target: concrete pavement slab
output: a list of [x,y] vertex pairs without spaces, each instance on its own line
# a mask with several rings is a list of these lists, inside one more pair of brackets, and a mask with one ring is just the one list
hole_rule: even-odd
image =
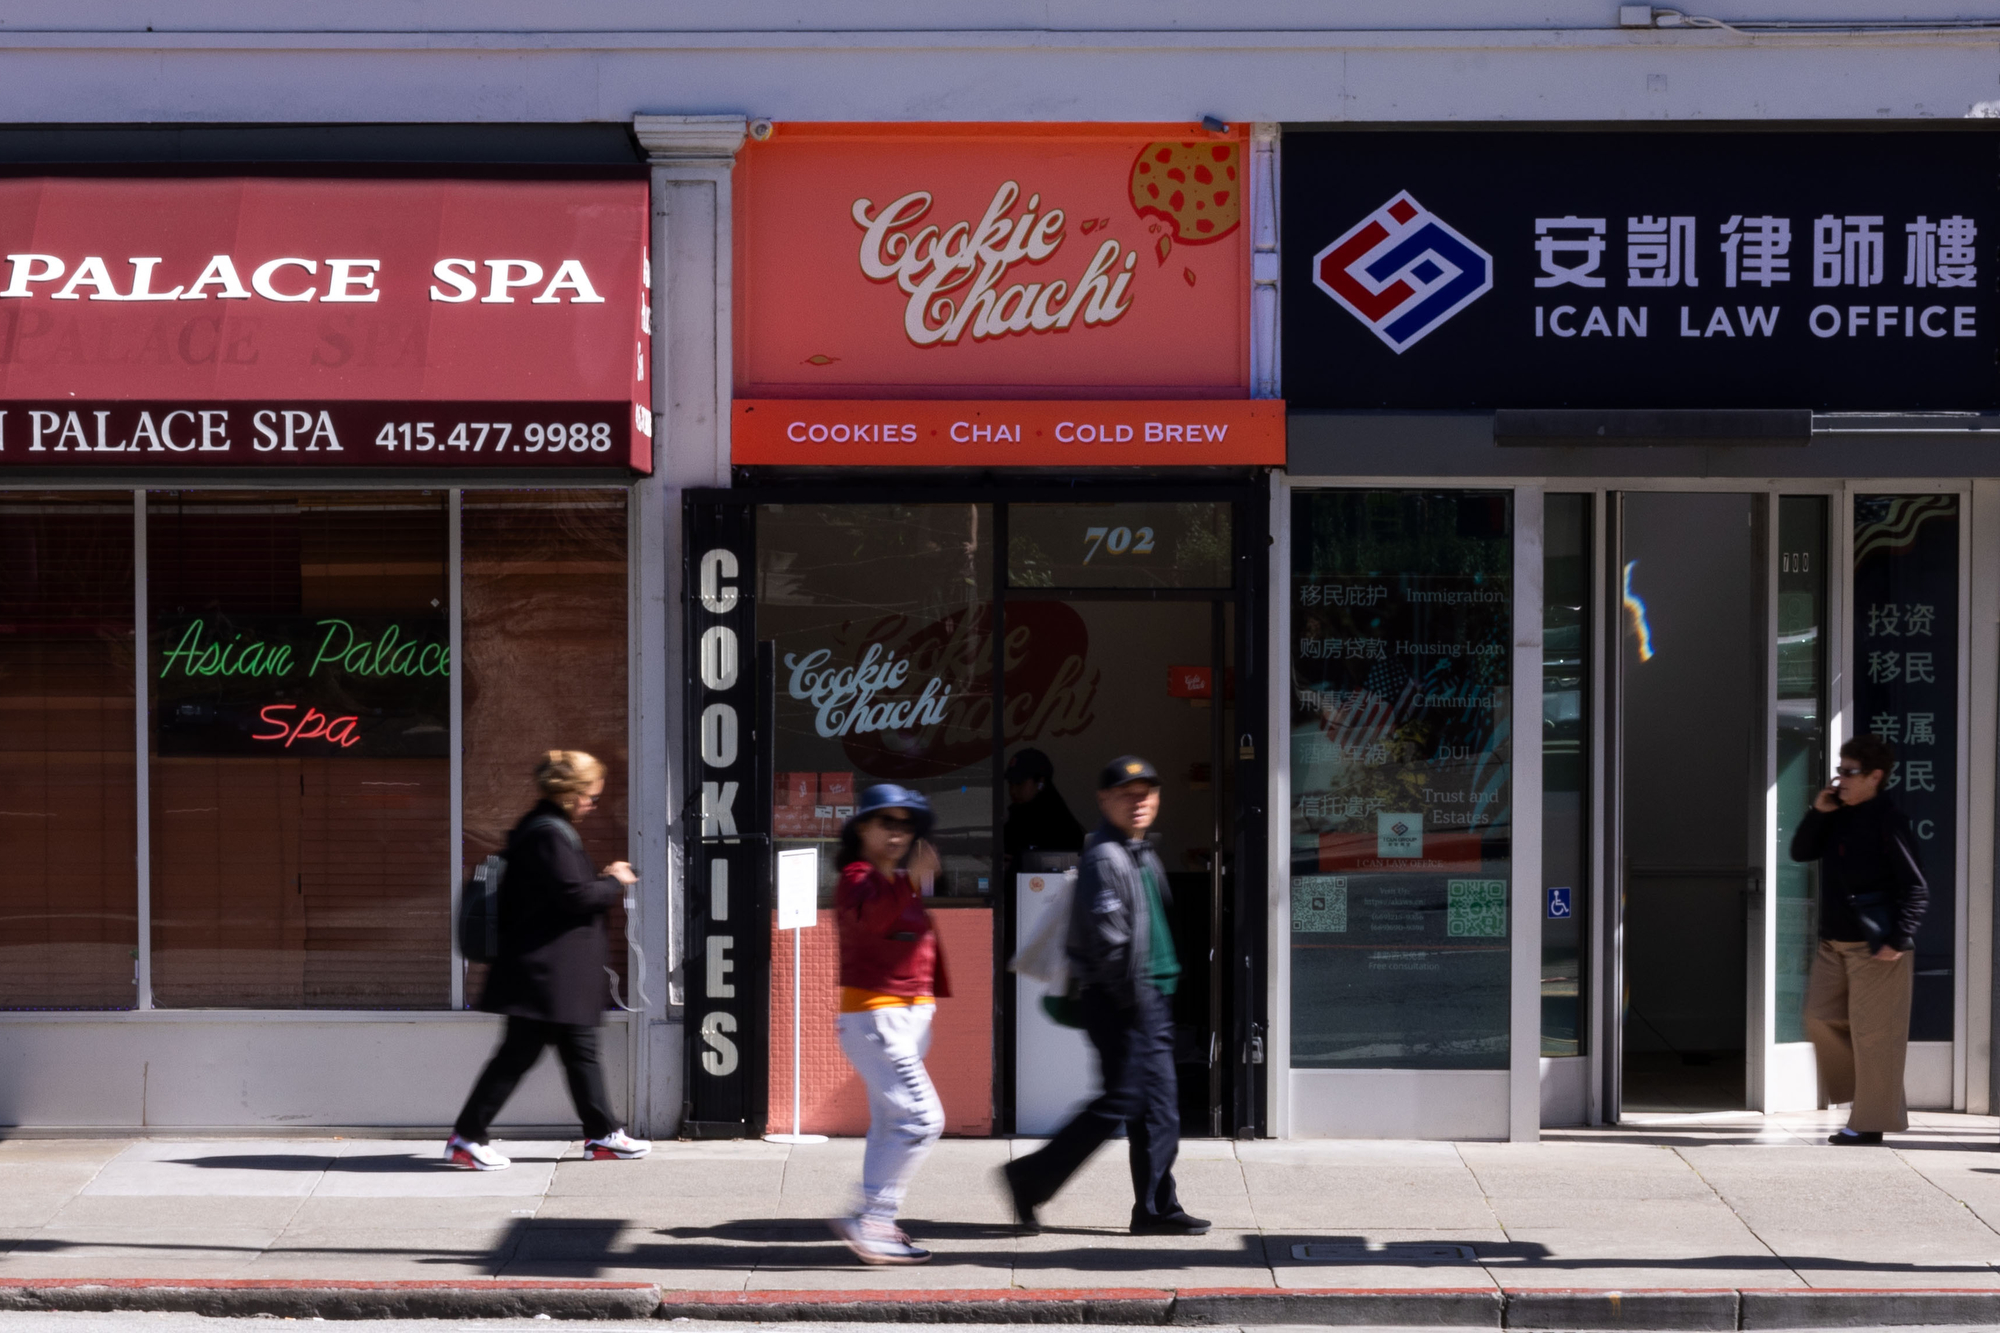
[[498,1197],[505,1196],[538,1197],[547,1191],[562,1153],[570,1146],[560,1141],[532,1141],[509,1143],[503,1148],[513,1165],[500,1171],[473,1171],[448,1165],[442,1158],[442,1146],[434,1141],[344,1140],[339,1154],[312,1189],[313,1197],[391,1199]]
[[130,1143],[104,1165],[80,1193],[119,1196],[304,1196],[311,1193],[339,1153],[339,1143],[270,1140],[183,1141],[153,1140]]
[[[1424,1260],[1410,1257],[1412,1247],[1458,1245],[1474,1247],[1475,1256],[1482,1247],[1506,1245],[1506,1234],[1496,1228],[1480,1230],[1374,1230],[1367,1232],[1267,1232],[1262,1236],[1266,1262],[1272,1270],[1274,1286],[1290,1290],[1365,1289],[1451,1289],[1493,1284],[1492,1275],[1476,1260]],[[1294,1245],[1319,1246],[1321,1253],[1353,1245],[1364,1257],[1334,1260],[1294,1258]]]
[[277,1229],[210,1225],[184,1230],[145,1226],[44,1227],[0,1258],[0,1277],[165,1276],[238,1277],[277,1238]]
[[1715,1148],[1684,1149],[1683,1153],[1759,1238],[1813,1286],[1953,1284],[1963,1286],[1999,1286],[2000,1235],[1891,1151],[1822,1147],[1776,1147],[1750,1154]]
[[549,1201],[543,1199],[493,1196],[448,1199],[400,1198],[389,1205],[378,1199],[313,1195],[297,1203],[282,1232],[286,1237],[309,1236],[322,1231],[352,1231],[392,1224],[401,1229],[428,1230],[457,1228],[476,1229],[512,1225],[518,1219],[535,1217]]
[[1268,1229],[1301,1230],[1329,1227],[1341,1230],[1424,1227],[1480,1230],[1496,1223],[1475,1177],[1452,1144],[1397,1141],[1340,1141],[1336,1142],[1245,1142],[1238,1146],[1246,1183],[1259,1225]]
[[163,1231],[184,1231],[212,1225],[268,1229],[275,1235],[285,1228],[307,1200],[294,1196],[185,1196],[82,1195],[69,1200],[48,1223],[44,1230],[59,1231],[95,1228],[157,1229]]
[[1259,1232],[1218,1229],[1200,1237],[1132,1236],[1128,1232],[1077,1228],[1051,1228],[1038,1235],[1020,1237],[1015,1252],[1015,1285],[1026,1288],[1045,1288],[1165,1286],[1273,1287]]

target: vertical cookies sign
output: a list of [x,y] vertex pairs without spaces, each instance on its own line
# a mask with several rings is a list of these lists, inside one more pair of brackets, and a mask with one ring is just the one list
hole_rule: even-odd
[[955,397],[1023,390],[1089,397],[1241,397],[1248,392],[1247,142],[1239,131],[1212,134],[1191,125],[1071,126],[879,126],[779,124],[768,140],[745,147],[735,181],[736,393],[742,398]]

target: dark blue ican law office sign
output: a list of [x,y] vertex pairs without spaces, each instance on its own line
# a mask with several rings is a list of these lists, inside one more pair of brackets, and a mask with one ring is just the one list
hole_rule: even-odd
[[1284,385],[1290,406],[1303,409],[1686,408],[1810,408],[1823,411],[1971,410],[2000,408],[1993,295],[2000,230],[2000,140],[1988,132],[1286,132],[1283,180]]

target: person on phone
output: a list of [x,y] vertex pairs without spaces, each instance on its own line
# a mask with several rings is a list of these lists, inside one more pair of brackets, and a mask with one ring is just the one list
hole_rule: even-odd
[[830,1229],[866,1264],[919,1264],[931,1259],[930,1251],[914,1244],[896,1221],[910,1182],[944,1129],[944,1109],[923,1063],[929,1048],[937,998],[951,995],[938,935],[922,900],[930,893],[940,862],[924,837],[933,823],[930,805],[922,794],[889,783],[868,788],[842,831],[835,908],[840,966],[839,1036],[842,1049],[866,1086],[871,1114],[857,1212],[829,1221]]
[[1158,816],[1160,779],[1153,765],[1128,754],[1111,761],[1099,775],[1098,800],[1103,822],[1086,844],[1072,901],[1068,948],[1080,1022],[1099,1057],[1103,1092],[1065,1124],[1043,1148],[1000,1168],[1018,1224],[1031,1233],[1041,1229],[1035,1212],[1122,1126],[1126,1129],[1135,1199],[1129,1230],[1136,1235],[1201,1235],[1210,1230],[1211,1222],[1188,1214],[1179,1201],[1173,1171],[1179,1144],[1178,1092],[1171,999],[1182,973],[1170,927],[1171,896],[1164,868],[1146,835]]
[[456,1122],[444,1155],[451,1164],[473,1170],[505,1169],[512,1163],[488,1143],[489,1125],[548,1044],[556,1047],[586,1139],[585,1157],[594,1160],[640,1158],[650,1152],[650,1143],[628,1136],[611,1107],[599,1061],[598,1030],[607,997],[605,913],[638,882],[628,862],[615,861],[594,872],[573,824],[593,813],[605,786],[605,767],[583,751],[550,750],[534,771],[541,799],[509,833],[498,905],[500,954],[491,967],[478,1008],[507,1017],[503,1041],[478,1078]]
[[1908,821],[1882,792],[1897,759],[1890,744],[1877,736],[1861,736],[1842,745],[1837,775],[1815,798],[1792,837],[1792,860],[1821,862],[1818,937],[1804,1008],[1804,1024],[1816,1051],[1820,1079],[1828,1104],[1852,1102],[1848,1125],[1828,1138],[1839,1147],[1880,1144],[1884,1133],[1908,1129],[1904,1082],[1912,997],[1915,939],[1928,905],[1928,888]]

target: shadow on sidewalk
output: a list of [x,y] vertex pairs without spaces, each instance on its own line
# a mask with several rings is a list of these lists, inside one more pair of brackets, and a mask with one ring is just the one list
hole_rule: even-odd
[[[377,1154],[349,1157],[265,1154],[236,1154],[160,1160],[162,1165],[183,1165],[206,1169],[283,1172],[304,1172],[370,1175],[451,1172],[466,1173],[464,1169],[443,1160],[439,1154]],[[556,1158],[514,1157],[516,1164],[560,1161]]]
[[[1440,1240],[1435,1245],[1471,1245],[1474,1259],[1451,1261],[1407,1257],[1422,1238],[1400,1237],[1394,1249],[1370,1249],[1369,1237],[1357,1234],[1222,1232],[1203,1242],[1134,1243],[1121,1228],[1049,1228],[1031,1242],[1010,1225],[912,1219],[905,1224],[917,1242],[938,1247],[933,1268],[982,1268],[1021,1272],[1061,1270],[1088,1274],[1155,1275],[1138,1285],[1173,1286],[1172,1276],[1188,1271],[1236,1268],[1325,1273],[1335,1286],[1340,1269],[1459,1270],[1501,1283],[1609,1270],[1654,1272],[1678,1284],[1699,1281],[1705,1273],[1756,1271],[1947,1278],[1994,1272],[1989,1264],[1862,1261],[1808,1255],[1722,1254],[1665,1259],[1641,1255],[1556,1257],[1541,1243]],[[318,1270],[315,1276],[380,1277],[382,1263],[473,1269],[488,1277],[635,1278],[648,1274],[850,1270],[859,1265],[818,1218],[758,1219],[699,1227],[639,1228],[623,1218],[513,1219],[490,1245],[370,1245],[360,1228],[346,1237],[312,1233],[298,1244],[281,1235],[265,1246],[199,1241],[92,1240],[25,1237],[0,1254],[0,1276],[7,1256],[74,1257],[94,1276],[106,1276],[104,1255],[182,1255],[194,1267],[202,1256],[345,1261],[338,1270]],[[1293,1260],[1291,1246],[1307,1244],[1360,1250],[1351,1260]]]

